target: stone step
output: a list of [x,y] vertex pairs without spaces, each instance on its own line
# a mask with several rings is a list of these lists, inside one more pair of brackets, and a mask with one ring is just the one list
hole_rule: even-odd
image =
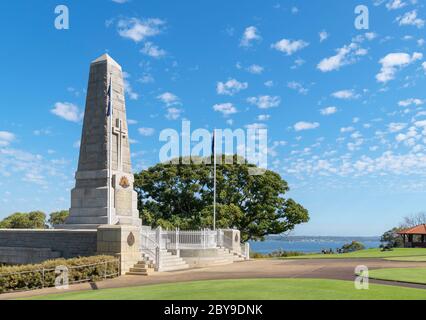
[[138,263],[133,267],[140,268],[153,268],[155,267],[154,264]]
[[175,256],[160,256],[160,260],[163,261],[173,261],[178,259],[178,260],[182,258]]
[[146,272],[127,272],[126,275],[142,276],[149,276],[150,274]]
[[234,263],[234,260],[228,259],[222,259],[215,257],[217,258],[209,259],[203,259],[199,260],[196,258],[192,260],[188,258],[187,262],[191,267],[198,268],[208,267],[213,266],[228,265]]
[[183,260],[178,260],[174,261],[161,261],[161,266],[164,267],[180,266],[185,264],[187,263]]
[[142,267],[138,267],[134,266],[136,267],[130,268],[130,272],[135,273],[146,273],[148,274],[153,272],[153,269]]
[[185,263],[186,264],[184,264],[177,266],[165,266],[167,267],[162,266],[159,271],[162,272],[178,271],[181,270],[189,269],[189,265]]

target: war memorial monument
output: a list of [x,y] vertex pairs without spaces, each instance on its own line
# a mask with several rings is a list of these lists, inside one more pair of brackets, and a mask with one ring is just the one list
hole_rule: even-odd
[[134,177],[132,173],[131,158],[126,110],[123,75],[121,66],[106,54],[91,62],[78,166],[75,176],[75,187],[71,192],[71,202],[70,215],[64,224],[48,230],[0,230],[0,263],[15,264],[36,263],[61,257],[68,258],[105,254],[119,257],[121,273],[147,274],[148,265],[158,271],[169,271],[221,263],[230,263],[248,258],[248,245],[240,246],[240,235],[238,230],[165,231],[142,226],[137,206],[137,193],[133,190]]

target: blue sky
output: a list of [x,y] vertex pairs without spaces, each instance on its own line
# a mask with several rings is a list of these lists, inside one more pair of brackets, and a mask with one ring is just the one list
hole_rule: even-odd
[[[295,1],[197,1],[193,0],[177,1],[98,0],[86,1],[26,1],[0,2],[0,27],[3,45],[0,55],[2,61],[0,139],[0,217],[19,211],[41,209],[47,212],[68,208],[74,173],[76,169],[89,66],[91,61],[106,52],[121,64],[126,74],[127,104],[134,169],[140,170],[158,162],[160,143],[159,132],[166,128],[180,129],[182,119],[190,120],[192,128],[245,128],[250,125],[268,128],[269,166],[290,183],[290,195],[310,210],[312,222],[296,228],[295,235],[377,235],[397,224],[403,216],[426,210],[426,62],[425,6],[420,0],[376,0],[362,2],[369,7],[369,30],[357,30],[354,25],[356,1],[347,0]],[[68,5],[70,17],[70,30],[56,30],[54,8],[59,4]]]

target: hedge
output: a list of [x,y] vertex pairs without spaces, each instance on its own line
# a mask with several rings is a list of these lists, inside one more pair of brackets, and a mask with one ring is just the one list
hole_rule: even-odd
[[3,266],[0,267],[0,293],[15,291],[25,291],[55,286],[55,281],[58,276],[55,272],[56,267],[60,266],[64,266],[68,267],[69,284],[92,281],[98,281],[107,277],[111,278],[119,275],[119,260],[111,256],[95,256],[91,257],[85,257],[70,259],[58,259],[46,261],[40,264],[33,265]]

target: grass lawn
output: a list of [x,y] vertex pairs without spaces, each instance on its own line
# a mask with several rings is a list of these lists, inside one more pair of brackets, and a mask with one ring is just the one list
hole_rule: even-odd
[[217,300],[266,300],[270,299],[287,300],[375,300],[417,299],[426,300],[426,290],[370,284],[370,290],[356,290],[352,281],[308,279],[251,279],[249,280],[233,280],[203,281],[134,287],[58,294],[32,298],[40,300],[154,300],[158,299],[167,300],[204,300],[208,299]]
[[391,268],[387,269],[370,270],[369,273],[370,278],[378,279],[383,280],[388,280],[408,282],[415,283],[426,284],[426,268]]
[[412,262],[426,262],[426,256],[411,256],[407,257],[400,257],[386,258],[385,260],[399,261]]
[[396,248],[391,251],[386,251],[382,252],[378,247],[377,249],[368,249],[349,253],[343,254],[334,254],[330,255],[322,254],[314,254],[299,256],[284,258],[287,259],[339,259],[362,258],[384,258],[407,257],[414,257],[423,256],[426,260],[426,249],[422,248]]

